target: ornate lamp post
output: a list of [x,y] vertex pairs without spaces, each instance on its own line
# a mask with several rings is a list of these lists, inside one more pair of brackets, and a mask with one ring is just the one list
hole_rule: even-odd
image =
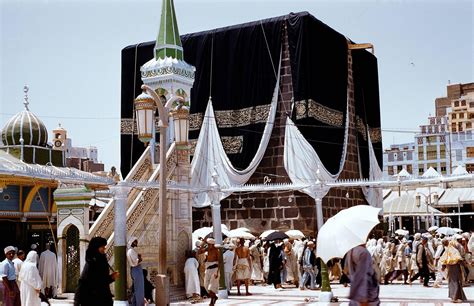
[[155,143],[154,139],[155,133],[154,129],[155,117],[155,111],[158,110],[159,120],[158,124],[160,135],[160,168],[159,191],[159,213],[160,217],[159,242],[160,240],[158,259],[158,270],[160,282],[158,282],[157,295],[157,305],[165,305],[169,304],[169,280],[167,277],[167,253],[166,230],[167,219],[166,182],[166,152],[167,148],[166,139],[166,135],[168,124],[170,106],[177,100],[183,100],[178,96],[172,96],[167,102],[164,97],[158,96],[155,91],[146,85],[142,85],[143,93],[138,96],[135,101],[138,134],[138,138],[145,143],[150,142],[152,155],[152,161],[154,164],[154,153]]
[[[423,193],[419,192],[416,194],[415,199],[415,203],[417,207],[420,207],[421,203],[421,196],[423,196],[424,197],[426,206],[427,214],[425,218],[425,224],[427,231],[429,227],[428,214],[429,216],[429,205],[437,205],[439,200],[439,195],[435,192],[431,193],[431,187],[429,187],[429,191],[427,195]],[[431,216],[431,220],[433,226],[434,221],[434,217],[432,213]],[[433,194],[433,203],[431,197]]]
[[174,129],[175,141],[177,145],[183,145],[188,144],[189,126],[189,108],[184,105],[184,101],[180,100],[178,105],[172,113],[174,124]]

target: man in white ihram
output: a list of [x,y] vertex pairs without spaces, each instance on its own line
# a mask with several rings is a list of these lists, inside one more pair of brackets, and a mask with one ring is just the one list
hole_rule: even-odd
[[39,261],[39,272],[43,282],[43,291],[46,297],[51,298],[57,295],[58,277],[58,266],[56,254],[51,251],[49,242],[46,246],[46,250],[41,253]]

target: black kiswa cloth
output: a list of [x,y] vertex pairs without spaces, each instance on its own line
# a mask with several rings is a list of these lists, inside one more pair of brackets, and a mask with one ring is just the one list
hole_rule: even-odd
[[[336,31],[307,13],[290,14],[288,21],[288,35],[294,95],[295,102],[304,101],[306,113],[297,117],[294,110],[293,115],[293,120],[303,135],[315,149],[327,170],[334,174],[338,172],[343,151],[347,103],[347,78],[348,72],[347,65],[347,57],[348,51],[346,38]],[[307,109],[314,106],[306,101],[310,99],[328,111],[325,115],[321,112],[311,112]],[[338,124],[329,124],[335,112],[339,115]],[[322,121],[316,117],[324,116],[326,120]]]
[[[191,92],[191,113],[205,113],[209,98],[211,74],[211,51],[212,53],[212,101],[216,115],[219,111],[240,110],[261,105],[270,105],[276,84],[276,77],[274,73],[278,73],[281,46],[283,17],[277,17],[260,21],[182,36],[185,61],[194,66],[196,70],[195,82]],[[237,169],[245,169],[254,157],[260,144],[265,126],[266,119],[258,122],[242,123],[242,119],[248,116],[248,112],[237,112],[231,114],[225,122],[217,122],[220,136],[243,137],[243,146],[239,153],[228,154],[229,159]],[[190,139],[197,139],[199,135],[199,130],[190,132]],[[271,63],[275,66],[275,72]]]
[[[380,118],[380,111],[379,90],[378,77],[377,58],[372,54],[365,50],[352,50],[352,65],[354,85],[355,106],[357,134],[357,141],[359,149],[359,155],[363,178],[369,178],[369,168],[370,162],[369,158],[367,130],[367,124],[371,130],[380,130],[381,123]],[[372,144],[380,168],[382,165],[382,140],[372,133],[371,138]]]
[[[184,50],[184,60],[196,68],[194,84],[191,93],[191,114],[204,113],[208,103],[210,93],[211,47],[213,43],[212,80],[212,98],[215,111],[232,110],[238,110],[261,105],[270,105],[273,96],[276,80],[272,62],[278,71],[282,37],[282,26],[286,16],[282,16],[260,21],[197,33],[184,35],[181,37]],[[133,118],[133,99],[141,93],[141,84],[140,67],[153,57],[154,41],[130,46],[122,50],[122,118]],[[240,119],[233,115],[225,127],[219,126],[219,132],[221,136],[243,136],[243,147],[238,154],[228,154],[230,160],[237,169],[244,169],[249,165],[257,150],[265,127],[265,122],[235,126]],[[132,165],[138,160],[145,148],[136,136],[126,135],[121,135],[121,170],[124,177],[130,170]],[[190,131],[190,139],[197,139],[199,135],[199,130]],[[262,24],[268,44],[267,48],[262,28]]]

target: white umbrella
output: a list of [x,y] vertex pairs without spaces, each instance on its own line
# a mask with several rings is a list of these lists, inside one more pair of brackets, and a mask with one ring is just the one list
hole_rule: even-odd
[[441,234],[448,236],[451,236],[455,234],[456,233],[452,228],[448,227],[441,227],[436,230],[436,233]]
[[436,226],[431,226],[428,230],[430,232],[435,231],[440,227]]
[[263,239],[264,238],[265,238],[270,234],[274,232],[276,232],[276,230],[267,230],[263,232],[259,237]]
[[453,231],[457,232],[455,233],[459,233],[463,232],[463,230],[458,228],[453,228]]
[[301,231],[297,230],[289,230],[284,233],[287,234],[290,238],[295,239],[301,239],[305,237],[305,236]]
[[350,250],[358,245],[363,244],[367,241],[367,237],[373,227],[379,223],[378,216],[381,208],[377,208],[367,205],[357,205],[341,211],[334,216],[328,219],[326,223],[321,228],[318,233],[317,242],[317,256],[326,262],[333,258],[341,258]]
[[402,235],[404,236],[408,234],[410,232],[407,230],[402,229],[398,229],[394,232],[398,235]]
[[231,230],[227,236],[233,238],[238,238],[251,239],[255,239],[255,236],[248,232],[240,228],[232,230]]

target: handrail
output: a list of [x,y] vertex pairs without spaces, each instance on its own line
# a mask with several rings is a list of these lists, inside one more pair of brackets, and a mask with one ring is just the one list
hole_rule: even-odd
[[[90,238],[97,236],[101,236],[107,239],[110,234],[110,230],[113,225],[114,213],[114,200],[115,199],[111,198],[98,218],[93,224],[89,231]],[[150,146],[148,146],[133,167],[124,180],[125,181],[141,180],[145,175],[151,167]],[[134,196],[137,191],[133,189],[129,196]]]

